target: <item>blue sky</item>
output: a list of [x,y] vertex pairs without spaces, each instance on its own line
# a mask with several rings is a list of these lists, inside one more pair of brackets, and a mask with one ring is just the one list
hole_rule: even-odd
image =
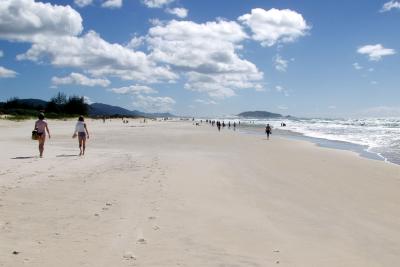
[[315,1],[255,0],[237,1],[141,0],[62,0],[41,1],[27,0],[1,0],[0,8],[0,101],[11,97],[48,99],[60,91],[65,93],[83,95],[91,102],[99,102],[146,111],[168,111],[182,115],[227,115],[249,110],[265,110],[297,116],[351,117],[370,116],[400,116],[399,60],[400,42],[400,1]]

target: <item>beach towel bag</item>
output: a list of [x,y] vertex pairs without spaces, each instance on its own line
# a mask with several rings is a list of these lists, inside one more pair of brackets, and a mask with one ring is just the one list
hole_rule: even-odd
[[36,129],[32,131],[32,138],[31,136],[32,140],[38,140],[39,138],[38,132]]

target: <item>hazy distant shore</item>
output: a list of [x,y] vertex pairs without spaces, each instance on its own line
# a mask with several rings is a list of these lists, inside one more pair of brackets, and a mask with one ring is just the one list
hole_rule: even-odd
[[400,195],[400,166],[363,158],[353,152],[319,147],[308,142],[272,136],[270,141],[264,135],[245,134],[224,130],[220,132],[207,125],[194,126],[192,122],[131,120],[127,125],[120,120],[106,121],[87,119],[91,134],[85,157],[78,157],[77,141],[71,138],[74,128],[74,121],[49,120],[49,126],[53,137],[47,142],[43,159],[37,158],[36,142],[29,140],[34,121],[14,122],[0,119],[0,147],[0,266],[68,267],[73,266],[201,266],[321,266],[327,267],[348,266],[395,266],[400,260]]

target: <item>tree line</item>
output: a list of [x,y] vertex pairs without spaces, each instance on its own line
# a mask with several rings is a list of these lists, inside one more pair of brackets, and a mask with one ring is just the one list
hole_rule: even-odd
[[84,97],[73,95],[68,97],[66,94],[59,92],[58,94],[51,98],[49,102],[37,100],[23,100],[16,98],[12,98],[3,103],[0,104],[0,113],[13,115],[28,116],[36,116],[38,112],[45,112],[47,117],[64,117],[79,115],[87,115],[89,110],[89,105],[84,102]]

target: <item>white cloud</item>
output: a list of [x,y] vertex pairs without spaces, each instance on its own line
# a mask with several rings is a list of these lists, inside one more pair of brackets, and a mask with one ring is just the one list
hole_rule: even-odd
[[159,97],[145,96],[138,94],[140,95],[137,95],[135,100],[133,103],[134,106],[147,112],[164,112],[171,111],[176,101],[170,97]]
[[380,11],[381,12],[385,12],[389,11],[393,9],[400,9],[400,2],[398,1],[391,0],[391,1],[386,2],[382,7]]
[[3,57],[4,55],[4,53],[1,49],[0,51],[0,57]]
[[82,74],[78,73],[72,73],[68,76],[64,77],[52,77],[52,84],[55,85],[66,85],[73,84],[92,87],[97,86],[106,87],[110,85],[110,81],[106,79],[96,79],[90,78]]
[[367,55],[371,61],[377,61],[381,60],[383,56],[386,56],[393,55],[397,52],[393,49],[385,48],[380,44],[375,44],[377,45],[366,45],[359,48],[358,48],[357,52],[361,54]]
[[195,102],[206,105],[215,105],[218,103],[216,102],[213,100],[212,100],[196,99]]
[[102,7],[109,8],[121,8],[123,3],[123,1],[121,0],[106,0],[102,3]]
[[175,1],[176,0],[143,0],[143,2],[147,7],[152,8],[160,8],[171,3]]
[[141,46],[145,40],[145,38],[141,36],[138,37],[136,36],[132,38],[126,47],[134,50],[135,49]]
[[328,105],[328,109],[334,109],[338,108],[334,105],[330,105],[329,107]]
[[1,66],[0,67],[0,78],[12,78],[16,77],[16,76],[18,73],[12,70],[5,68]]
[[235,22],[222,20],[214,22],[209,22],[200,24],[189,21],[179,21],[173,20],[165,25],[156,26],[150,29],[147,39],[148,45],[151,52],[150,57],[154,60],[158,62],[170,65],[173,71],[183,73],[187,80],[185,85],[185,89],[207,93],[213,97],[227,97],[235,95],[235,90],[249,88],[259,88],[262,86],[258,83],[263,77],[263,73],[259,71],[254,64],[246,60],[240,58],[236,51],[240,46],[240,42],[247,38],[246,34],[242,29],[240,25]]
[[379,83],[376,81],[371,81],[370,83],[373,85],[377,85]]
[[275,85],[275,90],[280,93],[282,93],[286,96],[289,96],[289,91],[285,88],[279,85],[277,85],[276,87]]
[[155,82],[161,80],[172,80],[178,77],[166,67],[160,67],[150,60],[147,55],[142,52],[134,51],[119,44],[111,44],[104,40],[95,32],[91,31],[81,37],[69,37],[51,38],[43,42],[34,43],[30,49],[25,53],[17,56],[17,60],[29,60],[37,62],[44,60],[49,60],[54,66],[79,68],[97,77],[113,76],[126,80],[135,80],[149,82]]
[[81,33],[83,29],[81,15],[69,6],[52,5],[49,3],[36,2],[33,0],[2,0],[0,4],[0,39],[12,40],[13,41],[26,41],[30,42],[41,41],[53,36],[75,36]]
[[275,69],[282,72],[286,72],[286,71],[288,67],[288,61],[284,59],[278,54],[275,58],[274,65],[275,63]]
[[89,5],[92,4],[93,0],[74,0],[75,5],[76,5],[80,7],[84,7]]
[[91,99],[91,98],[87,96],[83,96],[84,100],[85,103],[89,105],[90,105],[94,103]]
[[269,10],[265,10],[261,8],[256,8],[251,10],[251,13],[240,16],[238,20],[250,28],[253,34],[252,38],[257,41],[261,42],[261,46],[272,46],[278,43],[283,43],[292,42],[308,33],[306,32],[311,28],[307,24],[302,15],[294,11],[287,9],[280,10],[273,8]]
[[132,85],[130,86],[117,88],[113,88],[109,90],[111,91],[118,94],[132,94],[136,95],[141,94],[148,94],[157,93],[157,91],[152,88],[148,86],[140,85]]
[[176,16],[180,18],[184,18],[187,17],[188,13],[188,10],[184,8],[172,8],[174,9],[167,8],[165,11],[170,14],[176,15]]
[[354,69],[359,70],[363,69],[363,67],[358,63],[357,62],[353,63],[353,65]]

